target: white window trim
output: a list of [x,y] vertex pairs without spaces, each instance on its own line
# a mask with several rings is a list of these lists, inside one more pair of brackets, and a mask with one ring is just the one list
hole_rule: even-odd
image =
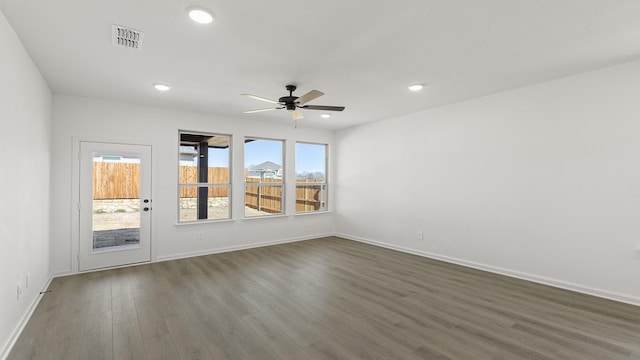
[[[312,183],[301,183],[309,186],[318,185],[324,185],[326,190],[325,199],[325,209],[323,210],[299,212],[294,208],[294,216],[302,215],[306,215],[322,213],[331,213],[330,207],[329,184],[329,143],[322,143],[303,141],[296,141],[294,147],[298,144],[303,144],[325,146],[325,152],[324,156],[325,160],[324,168],[325,166],[325,177],[324,182]],[[295,189],[294,198],[294,203],[297,203],[297,189],[298,185],[297,180],[297,169],[295,169],[295,157],[294,160],[294,173],[296,177]],[[294,155],[297,156],[297,153]]]
[[[176,174],[177,182],[177,200],[176,204],[177,212],[176,225],[189,225],[236,221],[233,217],[233,210],[234,206],[233,195],[233,135],[231,134],[201,131],[197,131],[178,129],[178,136],[177,143],[178,147],[176,152],[177,158]],[[227,136],[229,140],[228,151],[229,151],[228,166],[228,183],[180,183],[180,156],[181,134],[187,134],[202,135]],[[180,221],[180,206],[181,202],[180,191],[184,185],[191,187],[192,186],[228,186],[228,217],[219,219],[197,219],[194,221]]]
[[[287,186],[286,165],[287,153],[286,149],[287,143],[286,139],[250,136],[245,136],[243,143],[243,152],[245,156],[243,160],[243,173],[246,165],[246,148],[247,140],[257,140],[278,141],[282,143],[282,182],[271,182],[267,183],[259,182],[247,182],[245,177],[243,176],[244,185],[243,190],[244,197],[243,204],[243,220],[250,219],[265,218],[286,217],[288,216],[286,203],[287,195]],[[282,212],[271,215],[266,215],[246,216],[246,194],[247,186],[282,186],[282,196],[281,200]]]

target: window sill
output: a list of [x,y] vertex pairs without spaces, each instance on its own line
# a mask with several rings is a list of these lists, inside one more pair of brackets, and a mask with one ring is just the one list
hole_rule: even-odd
[[[236,222],[238,220],[230,218],[230,219],[205,220],[199,221],[185,222],[177,223],[174,225],[178,227],[196,225],[201,224],[224,223],[232,222]],[[268,215],[262,216],[242,217],[241,220],[257,220],[261,219],[282,218],[286,218],[292,215],[284,214],[278,215]],[[319,211],[315,212],[311,212],[299,213],[293,214],[294,217],[300,217],[317,215],[326,214],[332,214],[332,211]]]
[[295,217],[302,216],[306,216],[324,214],[330,214],[333,212],[328,210],[326,211],[320,211],[308,212],[298,213],[294,214]]
[[221,223],[234,222],[237,220],[230,218],[228,219],[218,219],[204,220],[198,221],[184,222],[176,223],[175,226],[185,226],[202,224]]
[[262,219],[281,218],[285,218],[290,216],[286,214],[281,214],[279,215],[271,215],[257,216],[247,217],[243,217],[242,220],[253,220]]

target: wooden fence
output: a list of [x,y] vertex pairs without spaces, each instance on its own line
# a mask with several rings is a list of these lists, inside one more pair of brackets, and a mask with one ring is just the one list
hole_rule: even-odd
[[[281,213],[283,208],[282,203],[282,186],[280,185],[271,186],[267,185],[257,186],[259,185],[252,186],[248,184],[260,182],[260,179],[248,178],[244,177],[247,184],[245,188],[245,205],[250,208],[270,213]],[[262,183],[281,183],[282,180],[268,179],[263,179]]]
[[[256,186],[247,185],[245,191],[245,205],[251,208],[270,213],[278,213],[282,212],[282,186],[270,186],[268,185]],[[296,212],[307,212],[320,210],[322,206],[326,201],[325,194],[322,190],[323,184],[315,184],[318,180],[312,180],[298,179],[296,183],[300,185],[305,184],[305,186],[296,186]],[[246,178],[246,183],[255,183],[261,181],[258,179]],[[263,179],[263,183],[281,182],[281,180]]]
[[93,167],[93,193],[94,199],[124,199],[139,198],[139,164],[131,163],[94,162]]
[[[227,167],[208,167],[208,183],[227,183],[229,179],[229,172]],[[196,166],[180,166],[180,170],[179,179],[180,183],[198,183],[198,170]],[[210,187],[208,191],[210,197],[228,197],[228,187]],[[189,187],[180,189],[180,198],[193,198],[197,197],[197,187]]]
[[[139,197],[139,164],[100,162],[95,162],[93,169],[93,189],[94,199],[130,199]],[[245,203],[248,207],[271,213],[282,213],[282,186],[257,185],[253,186],[249,185],[245,189]],[[296,187],[296,212],[318,211],[326,200],[323,197],[322,184],[314,185],[315,180],[298,179],[296,183],[309,185]],[[179,183],[197,183],[198,175],[196,166],[180,166]],[[218,183],[226,183],[229,178],[228,168],[210,167],[208,171],[209,182]],[[210,187],[209,192],[209,197],[228,197],[228,187]],[[180,198],[197,198],[197,187],[182,187],[180,191]],[[245,170],[245,179],[247,183],[259,182],[259,179],[247,178]],[[263,179],[262,183],[281,182],[281,180]]]
[[296,212],[307,212],[320,210],[323,205],[326,206],[326,192],[322,190],[325,185],[321,184],[310,184],[318,181],[316,180],[307,180],[299,179],[295,182],[300,185],[305,182],[304,186],[296,186]]

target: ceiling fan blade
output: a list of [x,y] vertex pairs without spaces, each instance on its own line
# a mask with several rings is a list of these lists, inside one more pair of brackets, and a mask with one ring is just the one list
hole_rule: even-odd
[[302,106],[300,107],[304,109],[315,110],[336,111],[342,111],[346,108],[343,106],[334,106],[314,105],[305,105],[307,106]]
[[261,109],[246,111],[243,113],[252,113],[263,112],[275,110],[283,109],[283,107],[280,107],[276,108],[269,108]]
[[303,113],[297,110],[292,110],[294,111],[290,111],[292,119],[295,120],[303,119]]
[[279,102],[277,101],[268,99],[250,94],[242,94],[240,95],[245,96],[253,99],[258,100],[275,104],[279,104]]
[[316,90],[311,90],[294,101],[300,105],[303,105],[308,102],[317,98],[323,95],[324,95],[324,93],[320,91]]

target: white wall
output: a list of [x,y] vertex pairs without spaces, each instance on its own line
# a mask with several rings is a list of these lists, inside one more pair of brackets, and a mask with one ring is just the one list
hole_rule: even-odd
[[[52,270],[55,275],[76,272],[77,224],[73,219],[76,215],[72,201],[77,190],[73,163],[77,161],[77,155],[73,155],[74,141],[104,139],[152,145],[153,191],[152,236],[152,260],[160,260],[283,241],[311,238],[334,233],[332,213],[261,219],[242,220],[244,207],[243,170],[243,140],[245,136],[265,137],[286,140],[286,170],[290,180],[294,175],[294,155],[295,141],[305,141],[331,144],[334,135],[331,131],[307,129],[301,120],[299,128],[256,121],[225,118],[202,114],[156,108],[73,96],[54,95],[54,118],[53,141],[52,201],[55,206],[52,216]],[[229,134],[233,135],[233,177],[235,184],[232,194],[237,201],[232,211],[236,221],[187,225],[177,225],[178,129]],[[294,198],[290,197],[285,200],[290,214],[294,208]],[[287,183],[288,194],[294,194],[295,184],[291,182]],[[204,240],[197,239],[197,232],[203,232]]]
[[[46,83],[2,13],[0,12],[0,187],[2,191],[0,214],[0,357],[4,357],[24,321],[39,297],[39,293],[49,282],[49,190],[51,115],[51,93]],[[22,295],[17,299],[17,283],[24,289]],[[26,274],[30,274],[29,287],[26,288]]]
[[[337,232],[348,237],[514,275],[640,304],[640,160],[640,61],[540,84],[340,131],[336,135],[336,177],[338,202],[335,216]],[[418,231],[424,231],[424,240],[416,240]]]

